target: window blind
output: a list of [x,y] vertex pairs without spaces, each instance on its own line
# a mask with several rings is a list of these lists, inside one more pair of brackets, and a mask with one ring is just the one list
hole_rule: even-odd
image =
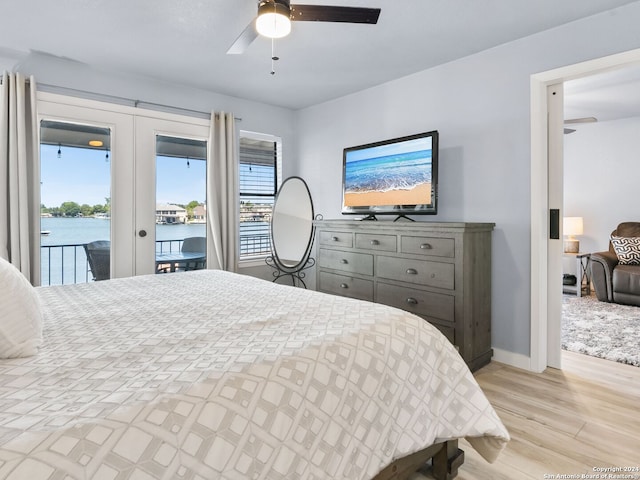
[[239,163],[240,225],[240,259],[247,259],[252,257],[268,255],[271,251],[269,233],[269,225],[275,196],[277,188],[277,145],[276,141],[259,140],[240,136]]

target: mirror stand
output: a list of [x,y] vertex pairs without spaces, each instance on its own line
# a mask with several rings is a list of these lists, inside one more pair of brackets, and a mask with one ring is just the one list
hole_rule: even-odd
[[293,286],[300,286],[307,288],[304,278],[306,277],[305,270],[314,266],[315,264],[315,259],[311,257],[308,257],[305,262],[298,265],[293,269],[281,264],[275,256],[270,256],[265,259],[266,264],[275,269],[272,273],[274,282],[283,277],[290,276],[291,280]]
[[275,282],[282,277],[290,276],[294,287],[297,283],[306,289],[307,287],[304,281],[305,270],[315,265],[315,259],[310,257],[315,231],[313,223],[314,215],[313,204],[310,192],[306,183],[302,178],[293,176],[285,179],[276,195],[273,207],[270,225],[270,238],[272,254],[265,259],[266,263],[275,270],[273,274]]

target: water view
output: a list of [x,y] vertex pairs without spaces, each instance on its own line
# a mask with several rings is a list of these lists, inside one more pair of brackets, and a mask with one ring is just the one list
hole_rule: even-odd
[[[50,233],[41,236],[41,246],[59,245],[82,244],[97,240],[110,240],[110,219],[88,218],[44,217],[41,221],[41,231]],[[156,225],[156,241],[179,240],[193,236],[206,236],[206,226],[202,223],[196,223],[186,224],[179,223],[173,224]]]
[[[93,218],[42,217],[41,222],[41,269],[42,285],[51,285],[87,282],[93,278],[89,271],[83,244],[98,240],[110,240],[110,219]],[[156,252],[172,250],[179,250],[180,246],[178,242],[188,237],[206,237],[206,225],[201,223],[156,225]],[[170,240],[176,241],[176,244],[162,243]]]
[[[42,285],[50,285],[82,283],[92,280],[92,276],[88,268],[83,244],[98,240],[110,240],[110,219],[93,218],[41,217],[41,261]],[[181,241],[189,237],[206,237],[206,225],[202,223],[177,223],[175,224],[159,224],[155,226],[156,236],[156,253],[180,250]],[[240,223],[240,254],[245,256],[260,255],[270,251],[268,234],[269,223],[264,221],[245,221]]]
[[[41,259],[42,285],[82,283],[96,279],[109,278],[109,246],[105,246],[91,256],[97,274],[90,272],[85,249],[87,243],[111,239],[111,169],[118,159],[111,151],[111,130],[106,128],[53,121],[41,121]],[[156,272],[173,271],[187,268],[187,257],[192,258],[194,253],[204,253],[204,247],[189,245],[182,251],[182,240],[191,237],[206,237],[206,141],[170,136],[156,135],[155,178],[141,179],[137,188],[155,183],[155,209]],[[261,151],[257,142],[249,141],[241,150],[240,173],[240,258],[245,259],[261,257],[270,251],[269,223],[275,188],[275,171],[274,142],[266,142]],[[159,268],[168,262],[160,263],[170,253],[170,269]],[[267,152],[265,160],[258,154],[263,150]],[[195,268],[202,268],[204,263],[200,261]],[[95,263],[94,259],[102,259],[100,264]]]

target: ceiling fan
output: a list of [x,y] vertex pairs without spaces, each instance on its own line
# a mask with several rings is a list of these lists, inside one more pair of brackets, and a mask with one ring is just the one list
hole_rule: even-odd
[[346,7],[338,6],[310,5],[292,5],[289,0],[259,0],[257,17],[248,25],[227,51],[227,54],[242,54],[259,34],[271,38],[280,38],[288,35],[291,29],[291,21],[306,21],[377,24],[381,9],[377,8]]
[[[593,123],[597,122],[597,118],[593,117],[583,117],[581,118],[567,119],[564,121],[564,125],[576,124],[589,123]],[[567,128],[565,126],[564,130],[564,134],[568,134],[572,133],[576,131],[575,129]]]

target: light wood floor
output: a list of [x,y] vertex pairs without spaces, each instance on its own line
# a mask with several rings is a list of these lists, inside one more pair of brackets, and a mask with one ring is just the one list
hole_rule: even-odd
[[[544,479],[545,475],[572,474],[594,474],[593,467],[640,467],[640,368],[563,351],[563,370],[549,369],[539,375],[494,362],[475,373],[475,377],[510,433],[511,441],[494,464],[489,464],[480,457],[466,441],[461,441],[461,447],[465,452],[465,461],[457,478],[461,480],[483,480]],[[415,474],[413,480],[432,478],[428,475]],[[640,479],[640,472],[635,472],[636,478]]]

